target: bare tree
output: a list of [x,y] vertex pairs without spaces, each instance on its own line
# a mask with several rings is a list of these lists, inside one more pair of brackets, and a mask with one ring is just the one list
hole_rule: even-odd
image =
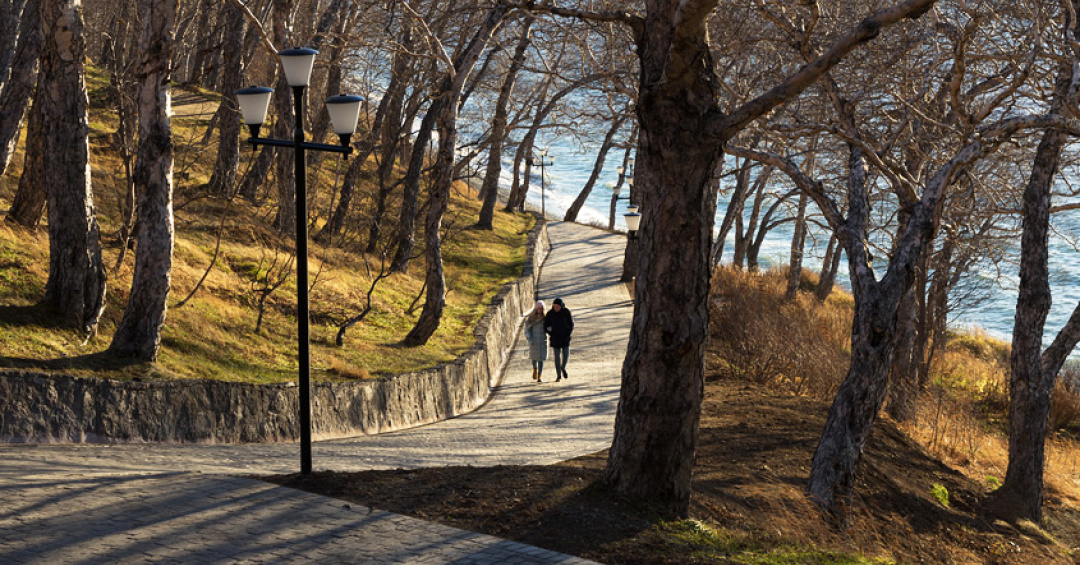
[[173,183],[173,146],[170,113],[173,37],[178,0],[140,0],[139,10],[143,27],[139,42],[140,59],[138,65],[139,148],[134,178],[139,196],[138,211],[138,242],[131,291],[123,317],[113,337],[109,350],[113,354],[146,362],[156,361],[166,314],[166,304],[170,288],[174,238],[172,201]]
[[615,434],[604,479],[616,492],[653,500],[675,516],[688,514],[691,473],[703,387],[704,349],[708,333],[708,298],[710,267],[711,233],[716,205],[714,174],[721,160],[721,147],[752,121],[802,92],[854,49],[894,23],[919,16],[931,8],[934,0],[909,0],[873,14],[836,39],[822,55],[775,84],[772,88],[727,112],[721,106],[707,24],[719,2],[712,0],[671,1],[647,0],[644,17],[624,12],[596,14],[553,8],[553,13],[604,21],[624,21],[632,28],[640,63],[637,115],[641,133],[635,170],[635,192],[642,194],[643,215],[638,239],[641,250],[635,294],[635,313],[626,357]]
[[[0,65],[0,137],[0,178],[4,174],[15,150],[26,109],[33,95],[34,88],[37,82],[37,69],[42,43],[39,0],[25,0],[25,7],[18,6],[19,2],[8,2],[6,9],[13,11],[21,9],[21,20],[19,24],[18,42],[10,66],[10,77],[4,82],[8,72],[7,65]],[[9,53],[2,45],[9,40],[14,41],[16,33],[4,33],[5,40],[0,40],[0,53]],[[13,27],[7,28],[0,25],[0,29],[16,29]],[[4,16],[0,9],[0,17]]]
[[463,50],[439,90],[438,99],[444,103],[439,106],[435,119],[439,136],[438,148],[425,225],[426,285],[427,289],[424,307],[414,327],[404,338],[403,345],[415,346],[425,344],[438,328],[445,305],[445,285],[441,252],[441,223],[448,204],[449,192],[453,177],[453,166],[457,140],[457,121],[459,102],[462,90],[471,71],[496,30],[501,26],[509,8],[502,4],[491,9],[468,45]]
[[44,301],[58,310],[65,323],[89,334],[94,333],[105,304],[105,270],[102,264],[98,225],[95,217],[90,179],[87,98],[84,63],[85,44],[81,0],[42,0],[41,13],[44,44],[40,63],[39,92],[51,93],[39,97],[42,114],[42,153],[52,160],[49,166],[44,168],[43,181],[46,185],[50,243],[50,266]]
[[508,132],[508,108],[519,73],[524,64],[527,50],[531,42],[530,32],[535,21],[535,17],[527,17],[522,23],[520,36],[509,67],[504,76],[495,107],[491,129],[488,161],[479,196],[483,201],[476,228],[489,230],[493,229],[494,210],[498,199],[498,185],[502,169],[502,155]]

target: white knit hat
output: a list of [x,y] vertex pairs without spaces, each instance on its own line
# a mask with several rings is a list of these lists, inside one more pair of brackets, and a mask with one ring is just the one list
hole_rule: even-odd
[[545,308],[545,304],[542,300],[538,300],[536,303],[536,306],[541,308],[541,309]]

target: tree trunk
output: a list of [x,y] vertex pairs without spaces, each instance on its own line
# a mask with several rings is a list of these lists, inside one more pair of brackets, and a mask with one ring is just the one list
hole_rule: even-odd
[[794,299],[801,283],[802,273],[802,262],[805,244],[805,237],[807,232],[806,215],[808,200],[806,193],[800,193],[798,211],[792,238],[787,286],[784,297],[789,300]]
[[375,253],[382,235],[381,228],[387,208],[387,200],[394,185],[391,181],[395,160],[401,140],[408,130],[403,120],[405,95],[408,82],[407,77],[409,66],[408,52],[412,45],[411,25],[403,28],[402,49],[396,52],[393,61],[390,82],[377,110],[374,130],[379,138],[377,179],[379,190],[376,196],[375,210],[371,216],[366,253]]
[[[0,90],[0,178],[4,174],[15,150],[26,109],[33,94],[37,78],[37,67],[42,45],[39,0],[26,0],[26,5],[22,12],[22,20],[17,47],[10,65],[10,77]],[[0,78],[6,75],[8,69],[0,66]],[[15,33],[5,34],[10,40],[14,40]],[[6,52],[0,46],[0,53]],[[3,44],[6,40],[0,40]]]
[[45,160],[43,155],[41,103],[38,98],[42,95],[36,92],[34,101],[31,107],[27,130],[27,140],[25,147],[23,172],[19,180],[18,187],[6,220],[27,227],[37,226],[44,212],[46,200],[46,186],[44,180],[44,166]]
[[65,324],[93,335],[104,305],[106,275],[101,256],[99,230],[94,211],[90,176],[87,111],[88,104],[84,70],[85,43],[80,0],[43,0],[41,4],[43,43],[39,81],[42,123],[42,154],[50,157],[49,166],[44,168],[43,180],[46,187],[50,238],[50,269],[43,302],[57,309]]
[[445,304],[446,291],[441,251],[441,226],[443,216],[447,208],[453,176],[453,168],[457,139],[457,122],[459,103],[465,82],[496,29],[501,25],[508,10],[508,6],[500,5],[490,10],[482,26],[477,30],[470,43],[455,62],[455,72],[453,76],[448,76],[437,98],[444,103],[439,106],[435,119],[438,129],[439,145],[434,168],[425,228],[426,274],[425,278],[426,294],[424,307],[415,325],[403,340],[405,346],[417,346],[425,344],[439,327]]
[[0,28],[6,32],[0,35],[0,90],[6,87],[6,82],[9,76],[16,76],[12,69],[16,48],[16,42],[21,40],[22,35],[26,34],[28,30],[36,30],[38,26],[36,16],[33,23],[27,24],[25,9],[26,4],[36,4],[36,0],[4,0],[0,5]]
[[431,104],[423,120],[414,142],[408,169],[403,180],[403,196],[396,237],[396,249],[390,268],[391,272],[405,273],[411,260],[415,242],[415,225],[419,207],[419,184],[427,155],[423,148],[427,147],[436,116],[442,111],[445,103],[442,99],[435,99]]
[[598,151],[597,157],[591,174],[584,187],[569,208],[565,214],[564,221],[571,222],[576,221],[578,213],[584,205],[603,169],[604,163],[608,152],[614,144],[614,139],[616,135],[629,116],[629,112],[625,112],[616,118],[609,129],[601,146]]
[[688,516],[691,488],[690,483],[703,390],[704,354],[708,332],[708,301],[716,194],[713,175],[722,161],[721,147],[754,120],[805,89],[860,44],[879,34],[882,27],[905,17],[916,17],[932,6],[934,0],[908,0],[898,9],[884,11],[858,25],[821,59],[803,67],[769,91],[726,114],[715,105],[720,96],[705,25],[718,0],[682,1],[646,0],[646,16],[634,24],[635,41],[641,65],[637,111],[640,134],[635,184],[642,188],[641,249],[635,293],[635,309],[625,361],[614,438],[602,481],[618,493],[655,502],[670,514]]
[[749,174],[751,167],[749,159],[744,159],[743,163],[736,172],[736,184],[726,209],[712,252],[712,267],[718,266],[721,262],[728,235],[736,222],[740,223],[749,186]]
[[495,107],[490,138],[488,162],[479,195],[482,200],[482,204],[476,228],[492,231],[494,212],[498,199],[498,187],[502,169],[502,155],[507,136],[509,103],[518,74],[525,61],[527,50],[531,42],[530,31],[535,21],[535,17],[528,17],[523,20],[521,35],[509,68],[503,81]]
[[[1052,299],[1049,280],[1048,249],[1050,206],[1053,183],[1067,135],[1057,129],[1045,132],[1036,153],[1029,181],[1023,195],[1023,228],[1021,236],[1020,278],[1011,351],[1009,461],[1004,482],[994,496],[1000,508],[1015,517],[1022,517],[1041,523],[1046,432],[1051,393],[1060,364],[1048,363],[1042,351],[1042,338]],[[1055,87],[1052,111],[1061,111],[1071,92],[1072,67],[1066,64],[1060,67]]]
[[244,69],[244,31],[246,23],[242,11],[236,6],[227,2],[223,8],[222,15],[227,21],[223,54],[225,61],[222,90],[223,97],[217,112],[219,119],[219,144],[214,168],[208,187],[208,193],[217,196],[227,196],[232,194],[236,181],[239,160],[241,120],[234,92],[242,86],[241,81]]
[[345,174],[342,179],[341,186],[340,198],[336,207],[327,223],[314,239],[320,241],[330,241],[340,233],[345,223],[346,217],[350,208],[354,192],[354,188],[358,181],[369,152],[364,152],[358,155],[350,162]]
[[898,307],[894,352],[889,369],[889,383],[887,411],[890,417],[899,422],[913,421],[916,415],[919,394],[917,364],[915,356],[917,333],[916,327],[917,311],[916,289],[914,284],[903,296]]
[[123,317],[114,335],[109,350],[113,354],[146,362],[156,361],[166,314],[166,302],[170,288],[173,247],[172,177],[173,171],[173,148],[170,118],[170,85],[174,30],[178,0],[140,0],[141,31],[138,93],[139,145],[135,174],[135,182],[139,196],[137,225],[139,233],[131,291]]
[[[907,422],[915,418],[919,392],[917,380],[916,359],[914,358],[917,335],[917,297],[914,283],[902,296],[897,308],[893,352],[889,368],[887,413],[897,422]],[[909,215],[902,209],[898,214],[899,225],[902,230],[909,220]],[[917,262],[920,266],[923,262],[921,255]]]
[[823,262],[821,274],[819,278],[819,284],[815,292],[815,298],[820,301],[825,301],[831,293],[836,279],[842,254],[842,250],[836,237],[832,236],[830,239]]
[[643,213],[637,244],[640,248],[634,298],[635,310],[623,370],[614,437],[603,479],[615,492],[655,502],[666,512],[685,517],[689,510],[692,471],[703,391],[704,353],[708,331],[708,308],[711,238],[716,202],[711,176],[722,156],[722,143],[702,143],[710,137],[703,115],[708,115],[719,95],[712,73],[712,59],[703,29],[680,39],[677,47],[669,35],[672,14],[655,2],[648,2],[649,15],[637,40],[641,64],[640,93],[636,110],[640,129],[635,182]]

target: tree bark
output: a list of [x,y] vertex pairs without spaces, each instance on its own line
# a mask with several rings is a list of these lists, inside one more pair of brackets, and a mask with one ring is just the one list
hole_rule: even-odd
[[6,32],[0,35],[0,90],[6,87],[6,83],[9,76],[16,76],[12,69],[15,54],[17,41],[22,41],[21,37],[30,30],[34,30],[39,27],[35,16],[34,23],[27,25],[25,11],[26,5],[36,3],[36,0],[4,0],[0,5],[0,28]]
[[919,393],[916,352],[917,326],[917,302],[916,289],[914,284],[903,296],[898,307],[894,352],[889,369],[889,383],[887,411],[890,417],[899,422],[907,422],[915,420]]
[[405,273],[411,261],[415,242],[415,225],[419,207],[419,184],[427,154],[425,150],[431,137],[431,132],[437,115],[443,111],[444,100],[435,98],[421,122],[410,158],[409,167],[403,180],[403,196],[396,236],[396,247],[390,270],[396,273]]
[[831,293],[836,279],[841,258],[842,251],[835,236],[831,236],[823,262],[821,274],[819,278],[819,284],[815,292],[815,298],[820,301],[825,301]]
[[25,145],[24,164],[12,205],[6,217],[7,221],[31,228],[37,226],[45,210],[46,198],[46,187],[44,181],[44,165],[45,161],[43,153],[41,103],[38,99],[41,93],[35,92],[35,100],[31,106],[27,130],[27,141]]
[[139,116],[139,146],[134,178],[139,196],[137,227],[139,231],[131,293],[121,321],[113,337],[109,350],[113,354],[146,362],[156,361],[166,314],[166,303],[170,288],[173,247],[172,177],[173,171],[173,148],[170,115],[170,87],[173,38],[178,0],[140,0],[140,13],[143,26],[139,42],[140,48],[138,100]]
[[[37,81],[37,69],[42,43],[39,0],[26,0],[26,4],[22,11],[22,21],[19,27],[18,42],[10,67],[10,78],[5,82],[0,90],[0,178],[5,173],[16,147],[27,106],[34,93],[34,88]],[[0,78],[7,74],[8,69],[0,66]],[[9,39],[14,40],[15,33],[5,34]],[[4,53],[4,48],[0,46],[0,53]],[[6,40],[0,40],[1,45]]]
[[65,324],[93,335],[104,306],[106,274],[101,257],[98,225],[95,217],[90,177],[87,110],[88,106],[84,67],[85,45],[81,0],[44,0],[41,5],[43,40],[39,84],[42,113],[42,154],[50,157],[50,166],[44,168],[43,180],[47,191],[50,249],[50,269],[43,302],[57,309]]

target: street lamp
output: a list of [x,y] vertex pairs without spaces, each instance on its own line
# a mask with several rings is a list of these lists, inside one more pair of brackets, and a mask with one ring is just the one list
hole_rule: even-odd
[[541,182],[541,191],[542,217],[546,218],[545,194],[544,190],[545,186],[545,167],[553,165],[553,156],[548,156],[548,149],[541,149],[536,151],[533,160],[533,165],[541,167],[541,173],[542,177]]
[[641,215],[638,211],[639,206],[633,205],[629,205],[627,208],[627,212],[624,216],[628,231],[628,240],[636,240],[638,231],[640,226]]
[[[465,180],[468,190],[472,189],[471,181],[472,173],[471,164],[469,158],[472,152],[465,146],[457,148],[456,151],[458,158],[465,161],[464,166],[465,170],[464,172]],[[466,194],[468,194],[467,190]]]
[[286,80],[293,90],[294,114],[294,135],[292,141],[259,137],[260,126],[264,123],[272,89],[265,87],[249,87],[235,92],[244,121],[248,126],[252,136],[247,141],[254,146],[264,145],[293,148],[295,182],[298,328],[299,388],[301,451],[301,474],[310,474],[312,470],[311,442],[310,359],[309,303],[308,293],[306,175],[305,152],[310,150],[347,154],[351,153],[350,139],[355,130],[363,97],[344,95],[332,96],[326,103],[334,131],[339,137],[340,145],[305,142],[303,96],[309,81],[317,51],[309,48],[294,48],[278,52]]
[[632,176],[624,175],[625,168],[621,167],[616,168],[619,175],[619,181],[611,187],[612,193],[609,216],[609,229],[614,229],[615,218],[617,203],[620,200],[631,200],[631,195],[629,194],[625,197],[620,197],[621,189],[621,183],[625,180],[630,192],[632,192],[634,180]]

